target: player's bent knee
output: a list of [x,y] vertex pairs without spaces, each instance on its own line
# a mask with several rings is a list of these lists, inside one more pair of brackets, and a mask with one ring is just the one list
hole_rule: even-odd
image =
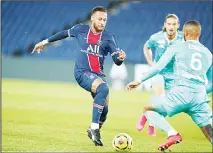
[[100,78],[97,79],[93,81],[95,82],[92,83],[91,90],[92,93],[96,93],[96,91],[99,85],[103,83],[106,83]]
[[107,84],[105,83],[103,83],[99,85],[96,90],[96,94],[102,94],[106,99],[109,93],[109,88]]

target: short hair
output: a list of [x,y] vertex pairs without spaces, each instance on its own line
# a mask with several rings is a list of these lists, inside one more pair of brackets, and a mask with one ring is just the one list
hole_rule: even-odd
[[106,8],[103,6],[97,6],[92,9],[92,14],[91,12],[92,16],[94,13],[98,11],[103,12],[107,12]]
[[[168,14],[165,18],[164,23],[165,23],[168,18],[172,18],[177,19],[178,23],[180,23],[178,16],[175,14]],[[163,24],[162,30],[164,31],[162,32],[166,32],[166,29]]]
[[187,21],[184,25],[185,26],[189,25],[192,26],[200,27],[201,26],[199,22],[195,20],[191,20]]
[[[186,22],[183,27],[183,31],[187,26],[190,26],[197,29],[198,30],[199,28],[199,36],[201,32],[201,25],[198,21],[194,20],[190,20]],[[198,32],[198,31],[197,30],[197,32]]]

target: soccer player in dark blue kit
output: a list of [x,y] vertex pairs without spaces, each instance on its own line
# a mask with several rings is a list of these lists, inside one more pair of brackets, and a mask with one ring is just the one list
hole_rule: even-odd
[[91,16],[92,25],[79,24],[75,25],[70,29],[59,32],[45,40],[42,41],[35,45],[33,52],[37,51],[37,53],[40,53],[46,44],[69,37],[75,37],[78,41],[81,48],[78,53],[75,63],[74,74],[76,80],[81,87],[90,92],[94,100],[93,107],[92,118],[92,122],[87,131],[89,138],[93,141],[96,146],[103,146],[100,133],[100,129],[105,121],[108,113],[108,109],[109,97],[108,99],[109,92],[109,88],[107,83],[105,77],[103,70],[104,60],[108,53],[111,55],[113,60],[116,65],[121,65],[124,60],[125,60],[126,56],[125,52],[119,49],[116,42],[115,38],[113,34],[105,30],[105,28],[107,21],[107,11],[104,7],[100,6],[96,6],[92,11]]

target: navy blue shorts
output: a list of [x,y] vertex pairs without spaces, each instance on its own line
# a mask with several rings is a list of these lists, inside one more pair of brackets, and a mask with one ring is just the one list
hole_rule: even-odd
[[106,77],[101,75],[95,74],[97,73],[87,72],[83,72],[81,73],[75,74],[75,78],[79,85],[86,90],[90,92],[91,92],[91,88],[93,83],[96,79],[101,78],[105,83],[106,81]]

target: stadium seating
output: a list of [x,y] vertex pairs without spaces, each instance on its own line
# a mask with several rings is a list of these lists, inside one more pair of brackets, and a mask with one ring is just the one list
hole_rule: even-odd
[[[79,49],[77,42],[72,37],[59,42],[56,42],[52,45],[47,46],[46,51],[42,54],[36,55],[38,54],[29,55],[29,46],[45,38],[50,36],[54,33],[64,29],[66,27],[73,24],[76,20],[76,19],[85,18],[94,6],[99,5],[107,6],[110,2],[32,2],[17,2],[2,2],[2,51],[3,55],[13,55],[18,50],[24,56],[31,56],[43,58],[66,59],[75,59],[77,50]],[[128,5],[120,5],[115,12],[109,12],[107,30],[112,31],[116,36],[120,47],[127,52],[127,62],[136,63],[145,63],[145,59],[142,53],[142,49],[143,45],[150,35],[160,30],[163,24],[165,16],[169,13],[175,13],[180,17],[181,29],[184,22],[188,20],[195,19],[201,23],[203,32],[200,41],[212,51],[212,1],[200,2],[196,1],[192,2],[185,2],[181,1],[177,2],[153,2],[143,1],[141,2],[129,2]]]
[[[4,1],[6,2],[2,2],[2,48],[3,54],[12,55],[14,51],[18,49],[22,50],[23,54],[29,55],[27,51],[30,44],[35,43],[39,41],[43,38],[48,37],[57,32],[63,30],[65,26],[72,25],[75,20],[79,18],[85,18],[91,10],[98,2],[68,2],[58,2],[54,1],[50,2],[38,2],[34,1],[28,2],[29,1],[18,2],[12,1],[14,2],[10,2]],[[106,6],[110,2],[101,2],[98,4]]]

